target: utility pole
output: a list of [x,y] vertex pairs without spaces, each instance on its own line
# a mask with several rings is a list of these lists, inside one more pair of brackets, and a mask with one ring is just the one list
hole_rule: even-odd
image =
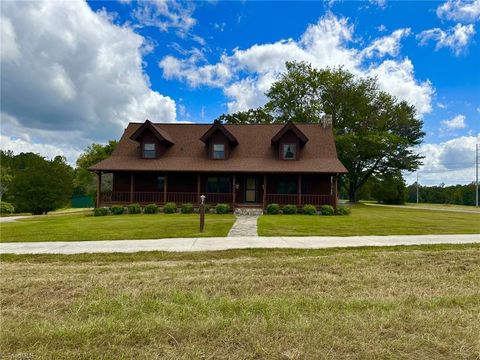
[[479,156],[479,145],[477,142],[476,147],[476,207],[480,206],[479,205],[479,183],[478,174]]
[[416,185],[416,202],[418,206],[419,203],[419,189],[418,176],[418,172],[417,170]]

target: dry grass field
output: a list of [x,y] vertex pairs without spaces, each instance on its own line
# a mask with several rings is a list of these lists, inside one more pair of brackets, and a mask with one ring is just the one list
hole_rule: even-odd
[[0,350],[5,358],[60,359],[388,359],[479,359],[480,352],[480,247],[476,245],[439,245],[386,248],[309,250],[250,250],[203,253],[163,253],[1,256],[1,313]]

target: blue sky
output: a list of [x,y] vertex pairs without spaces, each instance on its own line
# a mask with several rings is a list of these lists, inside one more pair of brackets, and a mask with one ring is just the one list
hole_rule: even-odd
[[[425,122],[426,140],[417,150],[426,156],[425,164],[418,173],[423,184],[465,183],[473,180],[475,143],[480,141],[480,50],[479,37],[480,1],[447,0],[408,2],[379,1],[279,2],[180,2],[146,1],[68,2],[2,3],[2,111],[1,146],[16,151],[35,151],[47,156],[64,153],[71,163],[90,142],[102,142],[119,137],[127,121],[142,121],[146,118],[160,122],[182,121],[210,122],[221,114],[264,105],[265,92],[288,60],[305,60],[318,67],[342,65],[359,76],[377,76],[381,88],[415,105],[419,115]],[[416,175],[406,175],[410,183]]]

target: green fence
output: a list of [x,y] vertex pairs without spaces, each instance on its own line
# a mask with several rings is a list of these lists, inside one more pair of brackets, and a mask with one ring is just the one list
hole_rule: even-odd
[[94,200],[92,196],[78,195],[74,195],[71,199],[71,207],[74,208],[87,208],[94,207]]

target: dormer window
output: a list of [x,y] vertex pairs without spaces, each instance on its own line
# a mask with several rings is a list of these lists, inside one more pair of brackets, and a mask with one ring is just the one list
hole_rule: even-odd
[[217,144],[213,144],[213,159],[225,159],[225,145],[222,143],[218,144],[217,142]]
[[283,147],[282,152],[284,161],[285,160],[295,160],[296,158],[296,144],[282,144]]
[[156,148],[155,143],[144,143],[143,146],[143,157],[146,158],[156,158]]

